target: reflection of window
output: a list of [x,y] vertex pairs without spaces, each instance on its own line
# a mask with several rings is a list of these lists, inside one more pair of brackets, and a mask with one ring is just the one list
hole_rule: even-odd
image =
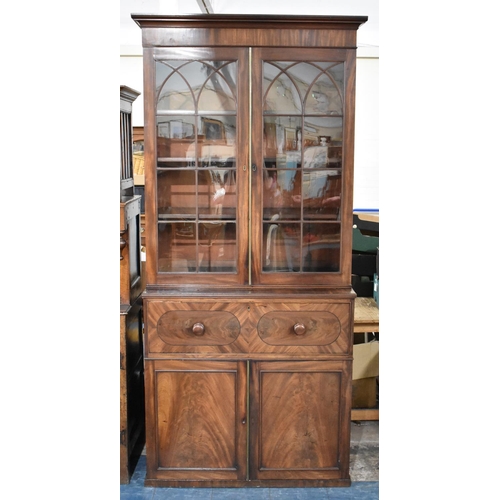
[[166,122],[158,121],[158,136],[163,137],[169,139],[177,139],[194,138],[194,124],[181,120],[171,120]]
[[223,123],[221,121],[207,118],[202,118],[203,128],[203,132],[206,140],[210,140],[225,141],[225,131]]
[[170,121],[170,138],[173,138],[178,139],[182,138],[182,122],[180,121],[172,121],[174,120]]

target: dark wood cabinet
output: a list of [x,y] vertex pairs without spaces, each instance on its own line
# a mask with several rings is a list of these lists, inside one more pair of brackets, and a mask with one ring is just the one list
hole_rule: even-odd
[[146,287],[144,293],[147,486],[349,486],[350,417],[354,294],[351,287],[352,212],[356,32],[366,17],[200,15],[166,16],[131,15],[142,30],[144,54],[144,128]]
[[142,264],[140,254],[140,209],[141,197],[134,192],[132,161],[132,128],[131,124],[132,104],[140,93],[126,86],[120,86],[120,137],[121,157],[120,180],[120,484],[128,484],[136,463],[144,447],[145,437],[144,385],[143,370],[143,314],[141,293],[143,289],[142,274]]

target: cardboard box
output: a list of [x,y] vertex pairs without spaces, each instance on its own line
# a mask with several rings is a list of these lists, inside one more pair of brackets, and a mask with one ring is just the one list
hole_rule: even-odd
[[353,374],[352,379],[356,380],[364,378],[377,377],[379,374],[379,341],[373,341],[368,343],[358,344],[353,346]]
[[357,344],[353,346],[353,371],[352,408],[373,408],[377,407],[378,393],[377,389],[379,370],[379,341],[373,341],[367,343]]
[[357,380],[353,380],[352,389],[352,408],[359,409],[365,408],[366,409],[372,409],[377,407],[377,377],[370,377]]

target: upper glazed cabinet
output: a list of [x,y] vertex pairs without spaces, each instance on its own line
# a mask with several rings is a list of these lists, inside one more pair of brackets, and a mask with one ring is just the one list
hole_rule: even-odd
[[146,210],[147,239],[146,284],[154,286],[190,284],[216,286],[242,285],[351,287],[351,260],[355,53],[356,30],[366,17],[291,17],[255,16],[253,27],[243,16],[188,16],[181,18],[132,15],[143,31],[144,63]]

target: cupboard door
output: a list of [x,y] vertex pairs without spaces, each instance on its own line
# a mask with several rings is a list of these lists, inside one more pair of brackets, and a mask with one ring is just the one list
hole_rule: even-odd
[[177,481],[190,480],[202,481],[211,480],[237,480],[246,478],[246,361],[157,360],[146,361],[147,449],[148,455],[147,480],[152,479]]
[[254,48],[253,52],[252,79],[252,157],[252,192],[253,216],[252,238],[253,280],[254,284],[325,285],[351,286],[350,254],[342,250],[349,248],[352,235],[353,125],[354,100],[350,97],[354,93],[353,81],[354,68],[352,55],[348,50],[327,49]]
[[248,218],[247,214],[248,198],[248,49],[236,48],[187,48],[181,49],[158,48],[153,51],[145,51],[146,80],[145,85],[145,166],[147,182],[145,194],[148,256],[146,267],[148,284],[243,284],[247,276]]
[[350,362],[330,361],[271,361],[253,363],[250,388],[251,414],[251,465],[250,475],[252,479],[269,480],[297,479],[302,480],[320,480],[349,479],[349,461],[350,431],[349,410],[345,395],[350,389]]

